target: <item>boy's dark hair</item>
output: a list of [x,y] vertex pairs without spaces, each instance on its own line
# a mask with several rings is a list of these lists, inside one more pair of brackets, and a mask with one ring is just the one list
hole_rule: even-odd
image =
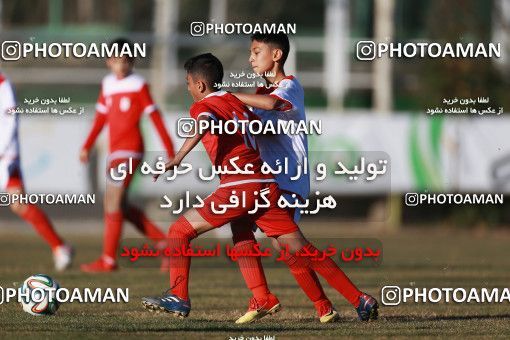
[[200,54],[189,59],[185,62],[184,67],[187,73],[193,76],[197,75],[201,77],[204,81],[209,89],[220,89],[215,87],[215,84],[221,83],[223,79],[223,68],[222,64],[219,59],[210,53]]
[[[121,37],[119,37],[109,42],[109,49],[112,50],[113,46],[116,45],[118,46],[118,53],[120,53],[125,45],[127,45],[132,54],[133,52],[134,54],[134,45],[132,41],[128,39]],[[135,58],[130,56],[126,55],[126,57],[130,62],[134,62]]]
[[281,62],[283,66],[288,56],[290,48],[288,36],[284,33],[270,34],[256,33],[251,36],[251,41],[255,41],[260,42],[271,45],[275,48],[282,49],[282,57]]

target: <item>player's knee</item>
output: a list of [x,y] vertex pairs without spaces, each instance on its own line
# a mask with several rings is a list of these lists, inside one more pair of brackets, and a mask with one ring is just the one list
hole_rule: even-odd
[[124,188],[115,186],[109,184],[106,189],[104,203],[104,208],[105,212],[110,213],[114,213],[122,210],[122,206],[125,201]]
[[275,250],[280,251],[282,249],[277,239],[276,238],[272,238],[271,241],[272,245]]
[[283,237],[281,236],[277,238],[276,243],[282,248],[288,248],[290,252],[294,253],[300,251],[307,243],[306,239],[298,237]]
[[110,199],[105,199],[104,204],[104,211],[107,213],[114,213],[119,211],[122,210],[122,207],[119,201],[118,200]]
[[168,231],[168,235],[169,239],[179,239],[184,237],[190,239],[194,238],[198,235],[196,231],[187,219],[183,216],[182,216],[170,226]]

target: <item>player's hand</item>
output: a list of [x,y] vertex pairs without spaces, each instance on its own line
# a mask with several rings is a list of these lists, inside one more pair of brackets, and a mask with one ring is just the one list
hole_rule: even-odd
[[83,149],[80,151],[79,158],[82,163],[88,163],[89,159],[89,151],[85,149]]
[[156,182],[160,175],[170,170],[173,170],[174,168],[179,166],[181,161],[175,158],[174,158],[165,164],[165,171],[162,173],[158,173],[153,175],[153,182]]

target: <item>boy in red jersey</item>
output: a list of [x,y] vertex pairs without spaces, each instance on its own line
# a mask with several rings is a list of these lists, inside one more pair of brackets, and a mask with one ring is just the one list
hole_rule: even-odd
[[[14,113],[9,113],[8,110],[16,107],[14,92],[10,82],[3,74],[0,74],[0,192],[6,191],[7,194],[24,194],[24,186],[22,177],[18,135],[18,115]],[[34,204],[23,204],[18,201],[9,205],[11,211],[27,222],[31,224],[34,228],[50,246],[53,253],[55,269],[59,271],[65,270],[71,265],[73,254],[72,248],[68,245],[66,245],[54,229],[51,222],[42,210]]]
[[[164,126],[160,113],[151,97],[147,83],[141,76],[133,72],[134,58],[124,56],[107,58],[106,64],[112,73],[108,75],[103,79],[99,96],[96,106],[96,115],[93,127],[80,153],[80,159],[84,164],[88,161],[91,148],[104,125],[108,122],[109,128],[109,154],[107,162],[107,181],[104,201],[105,217],[105,230],[102,256],[96,261],[81,266],[82,271],[89,272],[108,272],[117,269],[116,259],[117,251],[122,229],[122,223],[124,218],[130,222],[141,232],[153,241],[162,240],[165,236],[145,215],[142,211],[127,203],[127,194],[133,173],[122,176],[113,175],[121,165],[133,164],[130,168],[137,169],[143,157],[144,148],[143,141],[139,125],[142,118],[147,116],[151,118],[160,136],[169,157],[174,158],[174,152],[172,142]],[[111,43],[111,47],[117,45],[119,51],[126,50],[126,45],[129,50],[133,51],[132,43],[124,39],[117,39]]]
[[[330,258],[323,261],[317,261],[320,252],[304,238],[288,210],[278,207],[278,201],[281,194],[273,177],[260,172],[262,161],[258,152],[253,146],[251,136],[243,134],[239,130],[232,134],[215,134],[210,130],[205,132],[199,131],[192,137],[188,137],[174,159],[167,163],[165,169],[170,170],[179,165],[183,159],[201,140],[214,165],[229,170],[235,170],[230,160],[235,159],[237,166],[242,169],[251,169],[252,173],[240,174],[221,174],[219,188],[205,199],[203,207],[189,210],[169,228],[169,246],[173,249],[188,249],[191,240],[201,234],[235,220],[242,218],[260,227],[268,237],[275,237],[281,246],[288,246],[290,251],[299,256],[291,255],[285,259],[290,268],[305,268],[313,270],[324,276],[329,283],[351,301],[356,299],[367,319],[376,317],[378,305],[372,297],[370,301],[364,301],[365,295],[358,290]],[[186,63],[188,90],[195,101],[190,110],[191,116],[197,120],[213,120],[218,123],[224,123],[229,120],[250,120],[257,119],[242,102],[228,92],[215,90],[214,84],[221,83],[223,76],[223,67],[217,58],[208,53],[191,58]],[[191,307],[188,291],[190,257],[181,255],[170,257],[170,292],[161,297],[148,297],[141,299],[144,307],[151,310],[163,310],[175,315],[184,317],[189,314]],[[278,300],[269,293],[265,303],[261,308],[266,309],[266,314],[272,314],[280,308]],[[230,208],[220,214],[216,213],[214,207],[232,202],[231,196],[236,196],[239,203],[243,197],[244,205]],[[258,209],[254,214],[249,214],[262,192],[266,194],[267,208]],[[251,229],[251,224],[246,226]]]

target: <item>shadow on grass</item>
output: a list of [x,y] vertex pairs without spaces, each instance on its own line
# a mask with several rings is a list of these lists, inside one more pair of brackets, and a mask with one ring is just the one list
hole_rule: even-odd
[[433,316],[429,317],[415,316],[403,316],[397,315],[380,317],[380,320],[395,322],[426,321],[456,321],[479,320],[497,320],[510,319],[510,314],[502,314],[500,315],[475,315],[453,316]]

